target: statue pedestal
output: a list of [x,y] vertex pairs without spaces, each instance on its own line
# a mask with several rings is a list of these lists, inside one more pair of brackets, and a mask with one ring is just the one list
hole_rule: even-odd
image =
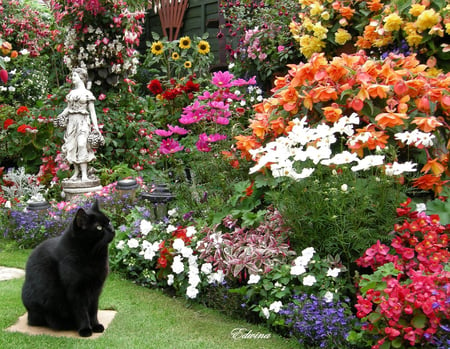
[[65,199],[68,201],[72,200],[74,197],[88,193],[94,193],[102,190],[101,182],[98,178],[94,178],[90,177],[88,181],[81,181],[81,179],[71,180],[73,179],[66,179],[62,181],[62,186]]

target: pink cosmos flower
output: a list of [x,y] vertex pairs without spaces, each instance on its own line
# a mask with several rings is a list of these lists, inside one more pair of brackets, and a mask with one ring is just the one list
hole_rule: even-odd
[[178,152],[184,149],[184,147],[180,145],[177,141],[171,138],[167,138],[167,139],[162,140],[159,150],[161,154],[171,154],[177,152]]
[[181,135],[186,135],[189,131],[181,127],[177,126],[168,125],[169,130],[174,133]]
[[199,140],[203,140],[207,142],[215,142],[223,140],[224,140],[228,137],[226,135],[218,134],[219,133],[208,135],[205,133],[203,133],[199,135]]
[[211,147],[210,147],[208,142],[202,139],[200,139],[196,142],[196,146],[197,150],[204,152],[208,152],[211,151]]
[[219,72],[214,72],[211,83],[218,87],[223,88],[228,88],[233,86],[231,82],[233,81],[234,75],[227,71],[223,72],[221,71],[217,71]]
[[169,131],[161,129],[158,129],[153,132],[159,136],[164,137],[168,137],[172,135],[174,133],[171,131]]

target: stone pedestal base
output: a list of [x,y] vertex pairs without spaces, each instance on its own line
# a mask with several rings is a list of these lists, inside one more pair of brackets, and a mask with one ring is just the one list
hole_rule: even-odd
[[101,181],[97,178],[90,178],[86,181],[82,181],[79,179],[75,180],[67,179],[63,180],[62,184],[63,192],[65,200],[69,201],[73,199],[74,197],[88,193],[94,193],[102,190]]

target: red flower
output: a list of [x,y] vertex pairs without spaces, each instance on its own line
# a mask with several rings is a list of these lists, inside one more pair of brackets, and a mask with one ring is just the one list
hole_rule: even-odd
[[32,131],[37,129],[36,128],[25,124],[24,125],[20,125],[17,129],[18,132],[21,133],[34,132]]
[[4,82],[2,83],[6,84],[8,80],[8,73],[5,69],[1,69],[0,72],[0,79]]
[[163,89],[160,81],[156,79],[152,80],[151,80],[147,87],[150,91],[152,93],[155,95],[161,94],[163,91]]
[[28,113],[29,111],[29,110],[26,106],[22,106],[18,108],[16,113],[20,116],[21,114]]
[[16,122],[12,119],[9,118],[5,120],[3,126],[4,129],[6,129],[10,126]]

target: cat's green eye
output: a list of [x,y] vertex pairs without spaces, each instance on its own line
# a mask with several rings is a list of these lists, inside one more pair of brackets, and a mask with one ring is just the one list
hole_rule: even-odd
[[100,225],[99,224],[96,228],[98,229],[96,230],[100,230],[99,231],[103,229],[104,228]]

